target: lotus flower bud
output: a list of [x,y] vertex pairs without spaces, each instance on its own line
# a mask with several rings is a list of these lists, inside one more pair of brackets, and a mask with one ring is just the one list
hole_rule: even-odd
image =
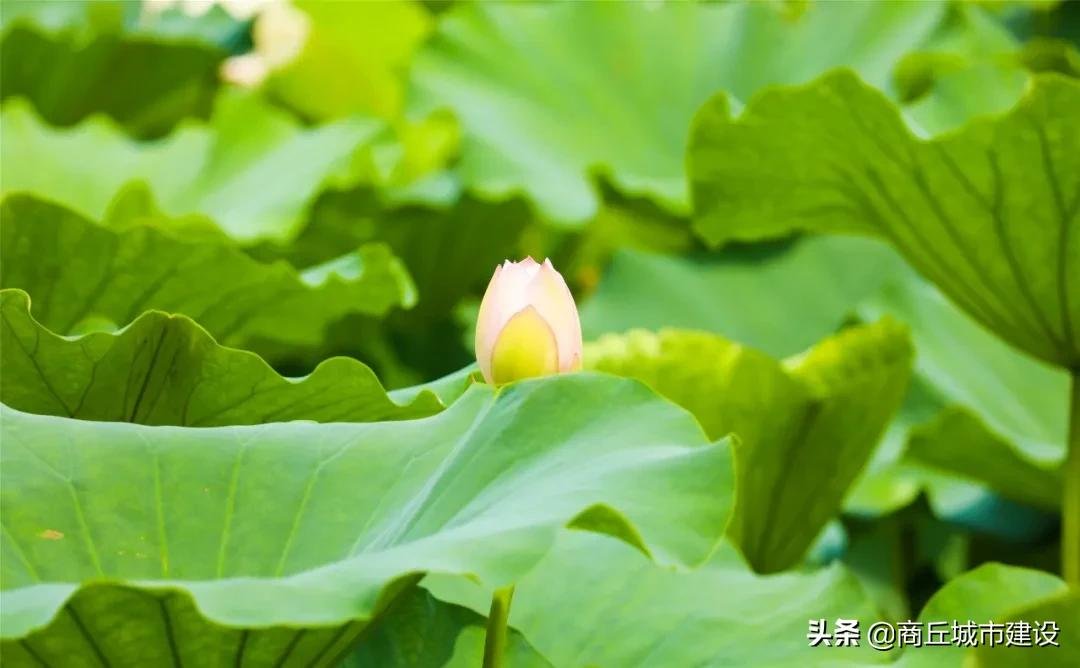
[[563,278],[547,259],[541,264],[529,257],[518,263],[507,261],[496,268],[480,306],[476,330],[475,349],[478,363],[484,377],[489,383],[501,384],[524,378],[578,370],[581,366],[582,342],[581,329],[575,302]]

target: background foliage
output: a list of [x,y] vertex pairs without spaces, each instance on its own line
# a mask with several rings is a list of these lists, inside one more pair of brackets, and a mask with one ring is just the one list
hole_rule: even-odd
[[[515,584],[508,666],[936,665],[1080,665],[1080,598],[1061,578],[1072,525],[1080,560],[1080,468],[1065,467],[1070,415],[1080,415],[1080,4],[1069,2],[327,2],[0,0],[0,282],[1,418],[0,653],[6,665],[478,666],[489,602],[493,589]],[[581,306],[586,372],[494,389],[475,381],[471,332],[479,299],[497,262],[526,255],[553,259]],[[808,648],[807,619],[878,621],[1055,619],[1061,648]]]

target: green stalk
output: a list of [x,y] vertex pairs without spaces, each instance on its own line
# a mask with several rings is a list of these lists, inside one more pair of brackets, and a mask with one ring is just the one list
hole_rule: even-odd
[[1074,369],[1071,374],[1071,385],[1069,411],[1069,426],[1064,474],[1063,524],[1062,535],[1062,574],[1067,583],[1074,588],[1080,588],[1080,369]]
[[496,590],[493,594],[488,619],[482,668],[501,668],[507,642],[507,623],[514,589],[513,585]]

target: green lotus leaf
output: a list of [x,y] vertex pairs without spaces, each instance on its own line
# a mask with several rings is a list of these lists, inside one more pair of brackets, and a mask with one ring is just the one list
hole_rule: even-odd
[[1013,443],[1020,454],[1033,461],[1061,459],[1066,435],[1068,373],[1023,354],[1006,344],[957,308],[937,290],[916,276],[907,274],[895,276],[883,289],[860,305],[859,312],[864,318],[879,318],[887,314],[902,320],[910,326],[917,351],[916,372],[943,404],[964,407],[975,415],[993,431]]
[[1015,346],[1052,364],[1072,368],[1080,361],[1080,301],[1080,199],[1080,126],[1073,111],[1080,106],[1080,83],[1055,75],[1040,75],[1018,105],[1005,116],[972,122],[959,132],[925,142],[913,137],[893,104],[850,72],[838,71],[802,87],[774,89],[759,96],[734,120],[722,95],[703,106],[693,126],[687,157],[694,198],[697,230],[710,242],[777,236],[795,229],[873,234],[886,238],[923,274],[976,320]]
[[1056,639],[1058,646],[1012,647],[981,647],[974,651],[978,665],[992,667],[1035,667],[1066,668],[1076,665],[1080,658],[1080,626],[1074,621],[1080,618],[1080,595],[1075,590],[1064,591],[1059,587],[1059,593],[1030,603],[1024,607],[1011,609],[1007,619],[1011,621],[1039,622],[1054,621],[1061,630]]
[[954,409],[944,412],[932,422],[916,428],[910,435],[907,456],[913,460],[982,483],[1012,499],[1053,511],[1060,507],[1062,487],[1061,457],[1045,460],[1033,460],[988,429],[968,412]]
[[920,51],[908,55],[898,63],[892,74],[899,98],[904,104],[904,117],[918,133],[932,135],[956,129],[977,116],[1007,111],[1021,96],[1030,76],[1021,57],[1021,44],[1005,24],[991,15],[984,7],[973,5],[953,5],[941,28],[928,40],[920,45]]
[[382,125],[378,120],[354,118],[303,130],[292,117],[253,96],[236,93],[219,95],[212,118],[206,125],[187,124],[159,142],[141,143],[133,140],[107,119],[91,118],[70,129],[48,128],[24,103],[5,103],[2,113],[4,139],[0,161],[4,173],[3,192],[25,191],[60,202],[94,220],[103,219],[116,193],[131,180],[145,181],[165,212],[174,216],[197,213],[212,218],[229,236],[242,242],[289,239],[298,229],[308,205],[327,183],[349,178],[348,168],[357,151],[375,136]]
[[851,65],[871,81],[885,85],[892,63],[930,34],[943,16],[944,4],[932,3],[815,3],[796,18],[767,3],[675,3],[661,7],[642,3],[464,3],[441,14],[436,34],[415,57],[411,77],[415,87],[413,104],[421,111],[449,106],[459,116],[466,134],[459,171],[467,187],[488,196],[525,192],[546,216],[561,222],[582,222],[595,216],[600,198],[588,175],[601,171],[623,193],[647,195],[673,210],[686,212],[687,196],[683,163],[686,129],[697,107],[719,89],[745,100],[762,85],[802,82],[834,66]]
[[857,238],[819,237],[803,239],[787,248],[749,247],[726,249],[714,255],[681,258],[624,249],[616,253],[594,295],[581,306],[582,327],[587,338],[634,328],[655,329],[670,327],[707,330],[779,357],[797,354],[832,333],[852,317],[856,306],[875,295],[904,264],[893,251],[879,242]]
[[[705,566],[686,574],[658,568],[639,554],[608,537],[564,531],[554,549],[516,586],[509,623],[554,666],[804,666],[865,665],[886,662],[890,656],[872,649],[863,641],[859,647],[808,647],[808,619],[826,619],[831,630],[837,618],[859,619],[863,631],[880,616],[856,579],[843,566],[835,565],[816,571],[763,576],[752,573],[730,544],[724,543]],[[487,609],[488,593],[465,579],[431,576],[423,583],[436,597],[480,610]]]
[[405,89],[404,74],[413,52],[431,30],[431,19],[426,9],[418,2],[382,3],[333,3],[303,0],[296,5],[306,17],[307,35],[302,51],[295,59],[273,72],[266,84],[269,93],[310,118],[320,120],[332,119],[359,112],[390,119],[400,116],[403,110]]
[[4,407],[0,448],[4,519],[0,622],[5,659],[30,651],[46,661],[66,663],[99,655],[112,663],[160,664],[178,656],[186,665],[242,658],[257,664],[326,665],[424,571],[468,575],[496,588],[518,580],[542,557],[564,525],[614,535],[667,565],[694,565],[706,560],[726,526],[732,477],[730,452],[725,441],[709,445],[693,418],[634,381],[580,373],[515,384],[497,391],[476,384],[446,411],[427,419],[359,424],[297,422],[213,428],[155,427],[32,415]]
[[52,125],[72,125],[95,113],[106,113],[134,137],[147,138],[163,136],[181,120],[188,117],[207,118],[218,87],[218,69],[225,54],[220,49],[191,41],[164,41],[147,37],[104,33],[89,41],[73,40],[70,33],[48,35],[28,26],[16,25],[4,33],[0,50],[1,73],[0,98],[22,97],[31,101],[41,116]]
[[71,210],[24,195],[12,195],[0,202],[0,287],[23,289],[34,299],[34,317],[51,331],[65,335],[105,320],[114,327],[132,322],[143,310],[156,309],[185,315],[195,320],[219,341],[228,345],[255,337],[297,346],[312,346],[320,343],[326,325],[352,312],[380,316],[396,306],[413,304],[415,295],[406,271],[384,245],[372,245],[300,273],[284,262],[266,264],[255,261],[224,240],[200,238],[186,240],[151,226],[135,226],[116,231],[95,224]]
[[1062,478],[1059,469],[1065,450],[1067,374],[1019,352],[980,326],[921,279],[906,272],[888,281],[882,290],[859,305],[859,314],[870,319],[889,314],[909,324],[916,350],[915,373],[920,382],[911,392],[890,432],[892,441],[883,443],[863,480],[857,483],[846,508],[861,515],[888,513],[912,500],[920,490],[926,490],[932,509],[949,517],[960,508],[954,499],[971,496],[973,482],[1015,501],[1050,510],[1059,508]]
[[1050,460],[1034,458],[1012,442],[999,436],[970,411],[954,406],[947,406],[922,388],[912,388],[865,472],[855,483],[844,504],[844,511],[854,516],[866,518],[883,516],[911,504],[920,493],[925,493],[930,508],[937,517],[965,526],[1015,537],[1030,535],[1031,526],[1012,526],[1014,517],[1003,510],[1000,496],[1027,509],[1014,509],[1020,513],[1038,514],[1033,508],[1055,513],[1060,506],[1063,479],[1060,458]]
[[[1032,604],[1067,591],[1065,583],[1055,575],[1039,571],[994,563],[988,563],[961,575],[947,583],[929,599],[918,617],[919,622],[947,622],[942,628],[949,629],[945,639],[951,639],[953,619],[963,624],[970,620],[978,624],[990,621],[1003,623],[1015,612]],[[920,666],[954,666],[965,664],[965,653],[974,654],[974,650],[949,645],[937,647],[919,647],[906,649],[897,665],[906,668]],[[1062,654],[1072,654],[1073,659],[1079,655],[1075,646],[1062,652],[1053,648],[1047,651],[1032,647],[1020,648],[1040,659],[1039,665],[1071,665]],[[987,656],[979,656],[978,665],[996,665],[1004,648],[996,647],[992,649],[986,647]],[[1026,618],[1029,621],[1046,619],[1040,616]],[[1068,617],[1062,616],[1058,618],[1059,625]]]
[[4,384],[0,386],[0,402],[21,411],[91,420],[130,422],[152,425],[211,426],[251,424],[300,419],[322,422],[360,422],[417,418],[431,415],[446,407],[434,392],[416,389],[407,403],[394,403],[369,367],[349,358],[326,359],[309,376],[297,379],[281,377],[253,353],[218,346],[210,335],[188,318],[154,311],[145,313],[118,333],[97,333],[71,338],[53,335],[31,317],[29,297],[19,289],[0,291],[0,344],[5,352]]
[[661,330],[658,334],[642,331],[606,336],[585,348],[586,367],[636,378],[693,413],[712,437],[734,432],[741,439],[735,450],[737,500],[729,533],[758,572],[776,572],[798,563],[824,526],[839,509],[850,484],[866,464],[882,432],[903,397],[910,372],[912,352],[907,330],[888,319],[876,324],[848,329],[782,364],[763,354],[704,332]]

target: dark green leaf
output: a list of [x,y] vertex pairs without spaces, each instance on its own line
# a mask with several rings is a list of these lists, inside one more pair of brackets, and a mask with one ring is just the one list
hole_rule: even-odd
[[1,205],[0,287],[26,290],[34,301],[34,317],[51,331],[64,334],[99,324],[103,318],[116,327],[132,322],[143,310],[156,309],[190,316],[222,343],[230,344],[254,337],[300,346],[317,345],[327,324],[349,313],[382,315],[395,306],[412,304],[415,296],[406,271],[384,245],[371,245],[299,274],[285,262],[259,263],[221,238],[185,240],[151,226],[136,226],[117,231],[96,225],[70,210],[26,196],[7,196]]
[[1048,362],[1067,367],[1080,364],[1080,251],[1080,127],[1074,110],[1080,107],[1080,83],[1056,75],[1041,75],[1015,110],[997,119],[973,122],[957,133],[926,142],[913,138],[893,104],[849,72],[837,72],[800,88],[775,89],[757,97],[738,119],[731,118],[725,97],[716,97],[698,113],[687,155],[699,230],[710,242],[775,236],[797,229],[878,234],[891,242],[921,272],[978,321],[1013,345]]
[[145,313],[117,334],[97,333],[75,338],[57,337],[31,318],[29,297],[19,289],[0,292],[0,315],[3,321],[0,343],[4,351],[4,382],[0,389],[0,402],[22,411],[90,420],[134,422],[153,425],[207,426],[253,424],[301,419],[322,422],[359,422],[416,418],[434,414],[445,406],[434,393],[416,387],[406,403],[394,403],[369,368],[349,358],[334,358],[324,361],[307,378],[282,378],[255,354],[219,346],[202,328],[184,316],[172,316],[156,311]]
[[70,34],[47,35],[32,28],[19,25],[5,32],[1,47],[0,98],[22,97],[31,101],[40,115],[52,125],[70,126],[96,113],[106,114],[117,121],[128,133],[141,138],[161,137],[186,117],[207,118],[218,86],[218,68],[224,56],[223,52],[204,44],[177,41],[167,42],[147,37],[103,34],[85,43],[73,40]]

